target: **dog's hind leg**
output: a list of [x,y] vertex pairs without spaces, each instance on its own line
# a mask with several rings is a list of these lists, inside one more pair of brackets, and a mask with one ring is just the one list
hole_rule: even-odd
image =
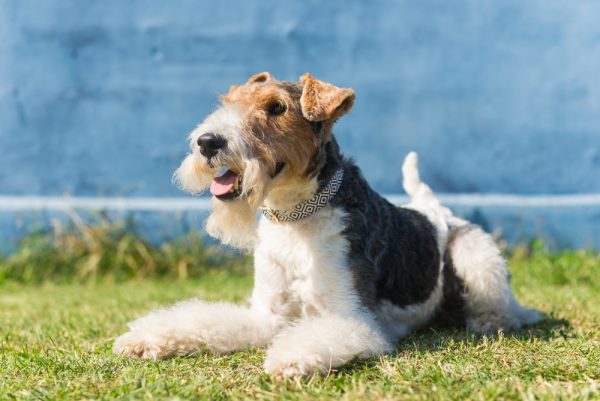
[[177,304],[170,308],[160,309],[129,323],[130,331],[122,335],[115,340],[113,351],[118,354],[156,360],[181,355],[189,355],[204,349],[211,352],[226,353],[246,348],[250,346],[259,347],[267,344],[279,328],[278,321],[267,316],[261,316],[244,307],[226,303],[208,303],[198,300],[191,300]]
[[[449,275],[457,277],[464,291],[462,295],[465,305],[466,319],[468,327],[478,332],[493,332],[501,329],[506,330],[518,328],[527,324],[532,324],[540,320],[541,314],[535,310],[522,307],[515,299],[510,286],[506,263],[492,237],[477,226],[470,224],[466,221],[453,215],[449,209],[443,206],[427,184],[421,181],[417,165],[418,159],[416,153],[412,152],[407,155],[402,168],[404,188],[411,200],[408,206],[420,211],[429,216],[433,222],[435,217],[442,218],[449,229],[445,243],[447,248],[446,252],[450,252],[450,260],[453,270]],[[444,228],[444,224],[435,224],[438,231]]]
[[475,331],[485,333],[515,329],[525,325],[536,323],[541,319],[541,315],[538,311],[521,306],[515,299],[511,289],[507,265],[492,237],[475,225],[466,225],[449,230],[448,248],[455,273],[463,285],[467,327]]

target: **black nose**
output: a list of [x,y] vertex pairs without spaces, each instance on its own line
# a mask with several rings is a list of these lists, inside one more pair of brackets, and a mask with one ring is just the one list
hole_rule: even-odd
[[200,153],[206,157],[210,158],[217,154],[218,151],[226,146],[226,140],[222,136],[211,133],[205,133],[198,138],[197,143],[200,149]]

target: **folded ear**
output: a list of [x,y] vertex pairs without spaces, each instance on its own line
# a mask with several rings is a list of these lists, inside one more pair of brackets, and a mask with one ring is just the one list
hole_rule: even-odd
[[310,74],[306,73],[299,78],[300,84],[304,86],[300,101],[303,115],[307,120],[315,122],[336,119],[347,113],[352,108],[355,98],[355,94],[353,90],[348,88],[339,88],[333,85],[314,79]]

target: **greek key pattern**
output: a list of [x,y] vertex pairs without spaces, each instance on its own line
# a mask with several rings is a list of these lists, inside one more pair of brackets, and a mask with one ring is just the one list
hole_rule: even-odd
[[343,168],[339,168],[333,176],[328,184],[323,190],[307,201],[297,205],[290,211],[275,210],[268,208],[263,208],[262,211],[263,215],[269,220],[279,222],[291,222],[300,220],[311,215],[328,204],[331,199],[335,196],[341,185],[343,178]]

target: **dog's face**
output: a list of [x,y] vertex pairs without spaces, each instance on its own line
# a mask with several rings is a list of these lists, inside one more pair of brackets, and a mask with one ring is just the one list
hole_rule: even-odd
[[[224,240],[224,235],[215,231],[231,230],[231,225],[238,225],[242,218],[233,216],[245,213],[247,221],[266,199],[277,197],[294,204],[295,200],[310,195],[316,188],[316,176],[325,162],[324,145],[331,140],[331,128],[337,119],[351,109],[354,101],[354,90],[335,87],[305,74],[296,83],[276,80],[267,72],[253,76],[242,86],[232,86],[227,94],[221,97],[221,103],[217,110],[207,117],[190,135],[191,154],[182,162],[174,177],[183,189],[193,193],[198,193],[208,188],[213,196],[213,215],[206,226],[210,234]],[[222,213],[220,218],[214,217],[217,212]]]
[[331,127],[337,118],[349,111],[354,101],[354,92],[350,89],[343,89],[317,80],[305,73],[297,83],[276,80],[267,72],[252,76],[244,85],[231,87],[230,92],[221,97],[221,106],[203,121],[190,135],[191,154],[183,161],[175,176],[183,188],[193,193],[199,192],[209,187],[212,195],[220,201],[244,200],[253,207],[259,207],[270,191],[279,185],[288,185],[310,179],[317,173],[322,162],[323,145],[331,139]]

